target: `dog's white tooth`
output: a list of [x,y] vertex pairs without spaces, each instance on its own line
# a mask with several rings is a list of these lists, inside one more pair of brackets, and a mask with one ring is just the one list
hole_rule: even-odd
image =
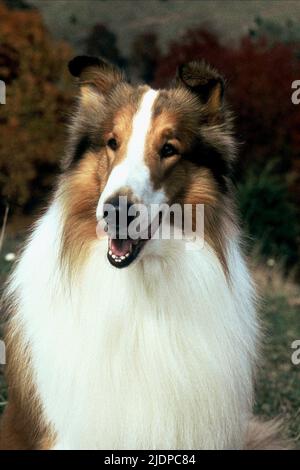
[[126,252],[125,257],[128,257],[129,255],[129,253],[127,253]]
[[116,256],[116,255],[113,254],[112,257],[114,259],[118,258]]
[[121,256],[121,260],[124,260],[125,258],[125,256]]
[[112,255],[112,251],[110,249],[109,251],[109,255]]

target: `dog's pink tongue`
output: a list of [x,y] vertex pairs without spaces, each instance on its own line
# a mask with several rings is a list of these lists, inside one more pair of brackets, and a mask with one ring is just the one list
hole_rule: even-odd
[[109,243],[109,247],[113,254],[119,257],[121,256],[125,256],[126,254],[131,252],[132,246],[132,240],[127,239],[121,240],[123,239],[110,239]]

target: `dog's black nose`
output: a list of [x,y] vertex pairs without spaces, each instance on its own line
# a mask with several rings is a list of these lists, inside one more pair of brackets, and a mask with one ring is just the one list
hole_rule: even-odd
[[130,215],[130,208],[134,205],[128,198],[124,196],[119,197],[114,197],[106,201],[103,212],[105,221],[106,221],[108,233],[114,238],[122,238],[126,237],[127,239],[128,227],[135,218],[135,215]]

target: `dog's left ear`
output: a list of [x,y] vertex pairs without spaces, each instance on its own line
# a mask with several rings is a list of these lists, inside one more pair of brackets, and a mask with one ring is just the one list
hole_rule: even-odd
[[215,115],[221,108],[223,102],[224,88],[224,81],[221,75],[203,60],[201,61],[195,61],[189,62],[178,67],[177,72],[177,84],[183,85],[190,90],[190,91],[198,96],[202,104],[206,106],[208,114]]
[[68,65],[69,70],[72,75],[79,78],[79,83],[80,87],[88,87],[96,89],[100,93],[106,95],[117,83],[125,80],[123,73],[119,69],[102,58],[87,56],[77,56],[70,61]]

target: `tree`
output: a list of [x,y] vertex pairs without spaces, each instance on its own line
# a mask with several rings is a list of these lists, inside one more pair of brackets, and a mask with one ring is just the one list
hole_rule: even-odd
[[96,24],[92,29],[86,40],[86,51],[88,55],[95,56],[100,56],[105,58],[109,61],[113,63],[122,68],[126,67],[126,60],[122,56],[118,48],[117,43],[117,38],[115,34],[102,24]]
[[156,34],[151,32],[146,32],[136,36],[132,44],[130,58],[130,68],[133,75],[147,83],[150,84],[152,83],[155,77],[155,73],[156,69],[161,57],[160,49],[158,43],[158,38]]
[[55,43],[48,33],[37,10],[9,10],[1,1],[0,6],[0,78],[6,82],[6,105],[0,105],[0,191],[2,208],[8,200],[11,207],[10,214],[14,210],[28,208],[40,201],[52,184],[54,175],[58,168],[58,163],[63,150],[65,112],[70,102],[70,82],[66,65],[71,55],[70,48],[63,43]]

